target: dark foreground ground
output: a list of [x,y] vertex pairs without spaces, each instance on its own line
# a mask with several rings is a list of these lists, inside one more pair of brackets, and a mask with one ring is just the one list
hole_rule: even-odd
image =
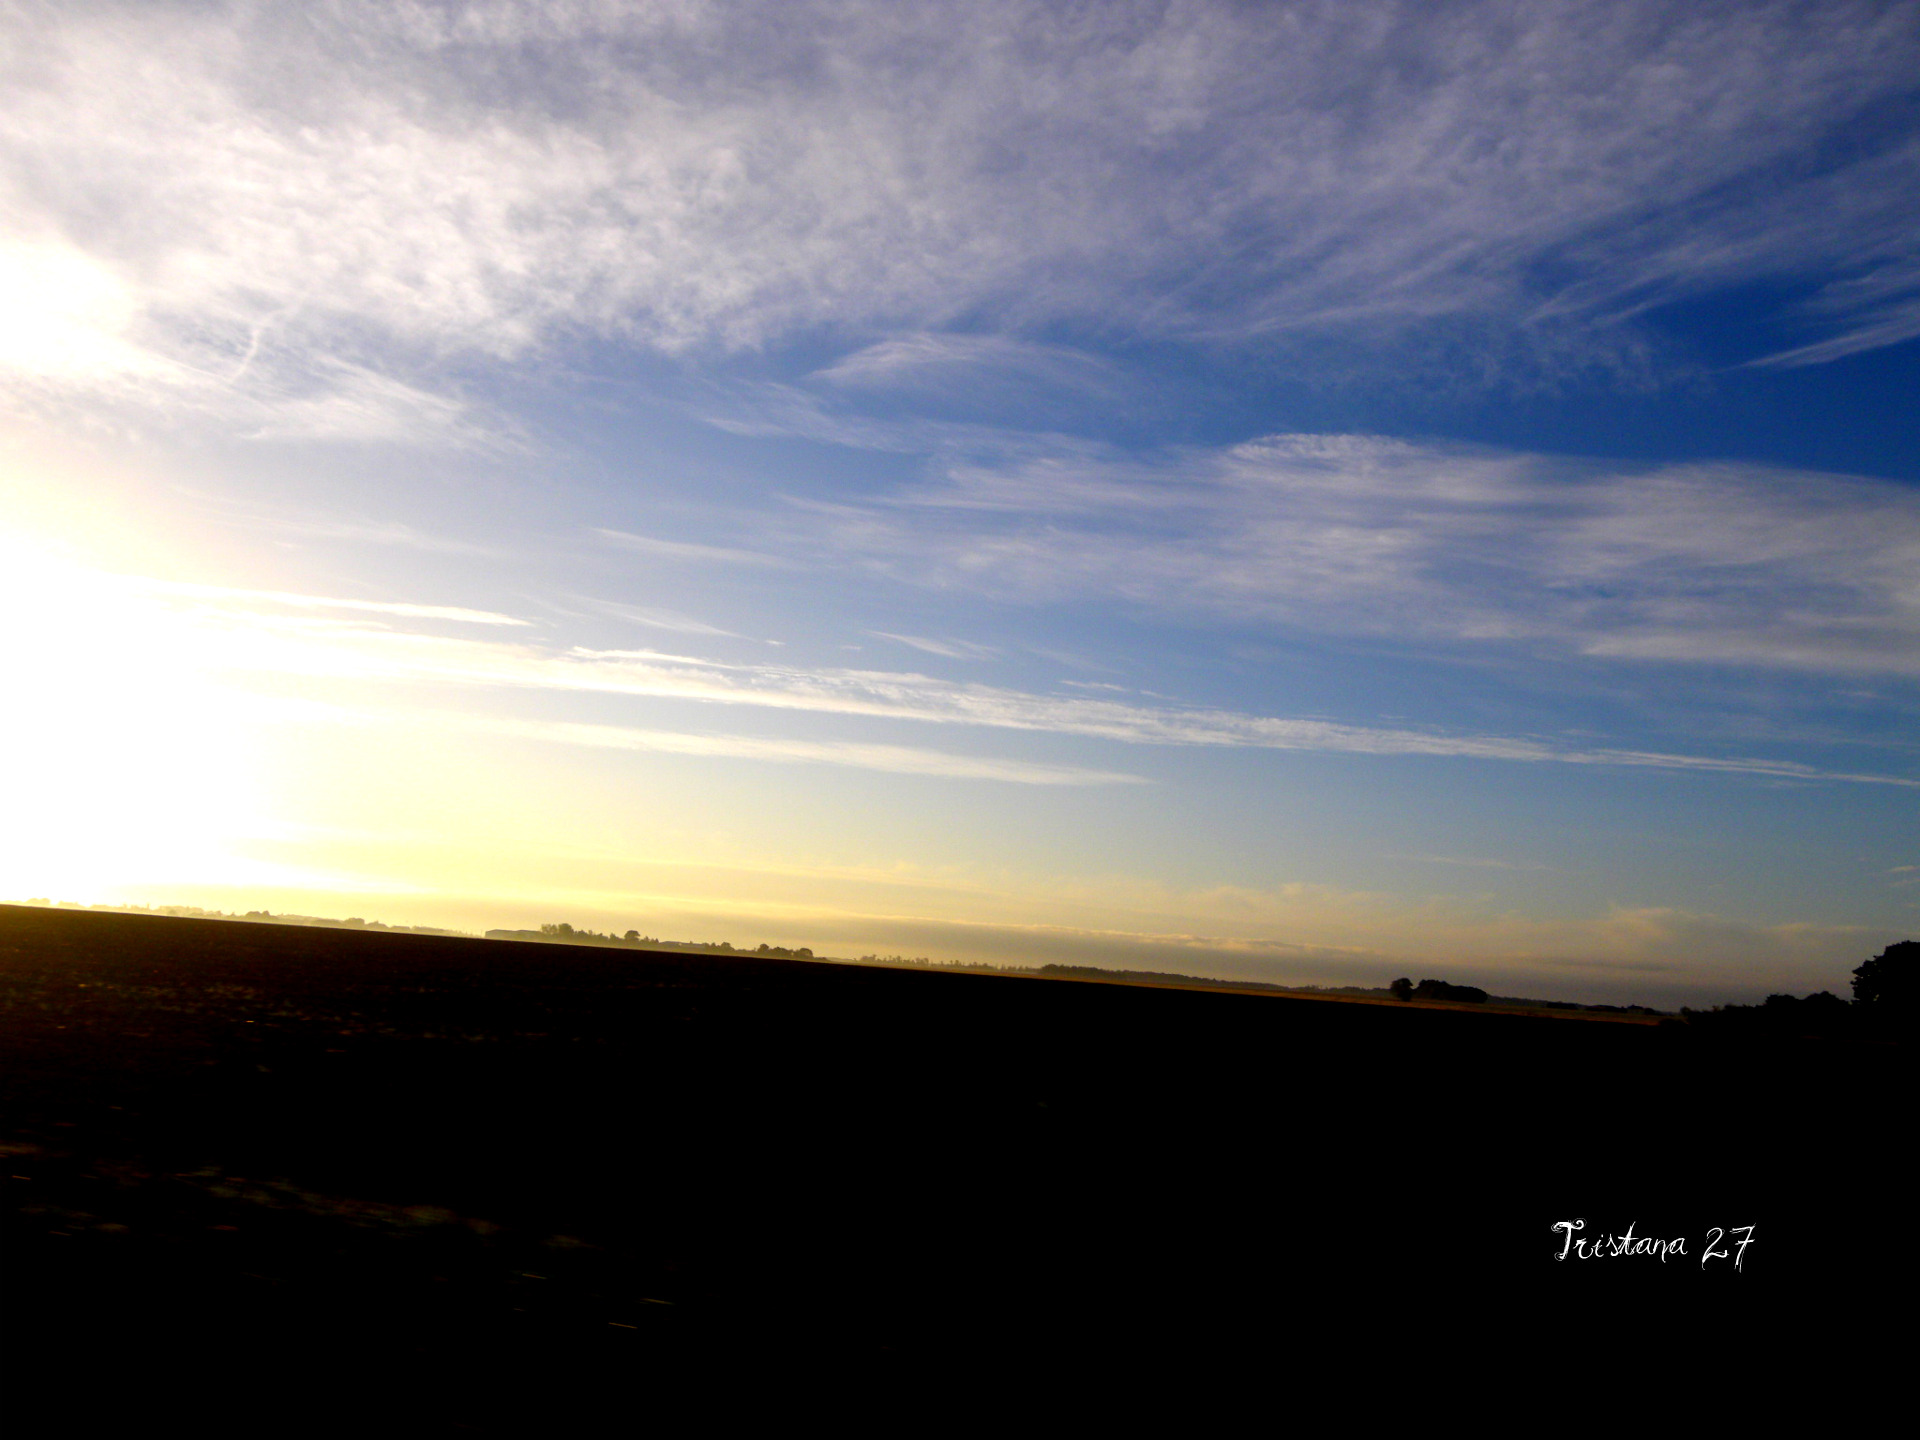
[[[0,1164],[5,1206],[0,1278],[15,1370],[48,1391],[213,1407],[245,1382],[314,1406],[395,1381],[437,1428],[486,1428],[522,1405],[546,1415],[593,1394],[730,1402],[784,1374],[868,1397],[897,1382],[930,1393],[1005,1366],[1106,1364],[1185,1374],[1256,1364],[1295,1384],[1324,1356],[1390,1376],[1487,1380],[1530,1366],[1699,1366],[1710,1342],[1727,1363],[1757,1366],[1868,1320],[1861,1306],[1892,1263],[1893,1173],[1908,1156],[1898,1046],[1728,1042],[1678,1029],[893,970],[0,907]],[[1558,1262],[1553,1221],[1577,1218],[1586,1230],[1683,1239],[1685,1255]],[[1750,1225],[1743,1266],[1702,1257],[1713,1230]]]

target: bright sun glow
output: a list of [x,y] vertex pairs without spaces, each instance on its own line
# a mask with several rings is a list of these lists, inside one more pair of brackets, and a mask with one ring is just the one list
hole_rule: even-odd
[[11,369],[42,382],[49,380],[96,384],[123,377],[148,376],[168,367],[124,338],[135,317],[135,302],[124,283],[103,266],[72,248],[44,243],[0,243],[0,311],[7,319],[0,331],[0,369]]
[[7,825],[0,832],[0,863],[12,892],[85,900],[125,884],[186,879],[235,879],[255,867],[231,850],[234,840],[259,829],[252,750],[238,697],[208,679],[197,659],[195,639],[186,623],[113,577],[55,557],[24,536],[0,536],[0,614],[5,616],[9,701],[0,712],[0,749],[7,771]]

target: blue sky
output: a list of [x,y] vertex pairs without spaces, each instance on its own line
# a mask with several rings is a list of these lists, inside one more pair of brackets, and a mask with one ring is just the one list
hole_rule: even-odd
[[658,933],[1022,963],[1063,960],[1328,984],[1437,973],[1511,993],[1688,1004],[1826,987],[1920,922],[1915,706],[1920,689],[1920,8],[1913,5],[341,4],[15,6],[0,127],[0,556],[11,639],[9,894],[301,910],[475,926],[558,920]]

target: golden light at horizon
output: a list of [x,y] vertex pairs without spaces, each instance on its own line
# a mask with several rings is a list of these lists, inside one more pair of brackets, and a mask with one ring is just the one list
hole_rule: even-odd
[[[479,927],[563,919],[671,934],[680,915],[692,936],[810,945],[823,954],[906,947],[1007,963],[1049,946],[1070,958],[1153,967],[1386,964],[1386,955],[1487,956],[1520,968],[1559,953],[1611,958],[1630,970],[1682,947],[1702,974],[1735,963],[1752,973],[1762,951],[1781,972],[1846,958],[1859,944],[1844,927],[1741,926],[1658,906],[1611,906],[1602,914],[1521,913],[1484,896],[1288,883],[1265,887],[1172,883],[1127,869],[1077,871],[1032,856],[994,861],[873,826],[871,772],[774,763],[772,743],[515,718],[538,648],[436,635],[419,621],[502,630],[501,616],[415,604],[402,584],[353,600],[136,575],[90,563],[18,528],[0,535],[0,604],[9,678],[0,731],[8,797],[0,841],[0,898],[196,904]],[[179,574],[178,559],[148,548],[139,568]],[[865,816],[865,830],[820,820],[841,813]],[[833,801],[811,776],[831,776]]]

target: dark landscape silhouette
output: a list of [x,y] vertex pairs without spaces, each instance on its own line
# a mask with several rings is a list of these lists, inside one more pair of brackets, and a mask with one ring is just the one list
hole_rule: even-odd
[[[1381,1321],[1440,1326],[1461,1294],[1503,1294],[1535,1321],[1575,1324],[1619,1303],[1745,1326],[1844,1277],[1829,1246],[1867,1196],[1893,1193],[1889,1124],[1916,945],[1895,946],[1868,967],[1867,1000],[1821,997],[1632,1025],[1502,1012],[1485,1004],[1337,1003],[1302,996],[1054,979],[569,943],[526,945],[391,930],[2,906],[0,928],[8,1317],[17,1344],[65,1357],[110,1352],[163,1378],[210,1354],[291,1384],[400,1374],[432,1389],[441,1417],[476,1426],[530,1373],[576,1385],[673,1386],[695,1373],[781,1360],[885,1378],[954,1355],[1114,1346],[1289,1347]],[[1675,1261],[1662,1289],[1620,1268],[1556,1266],[1553,1222],[1597,1215],[1664,1235],[1759,1223],[1740,1276]],[[1876,1023],[1773,1025],[1774,1011],[1825,1017],[1836,1007]]]
[[[856,958],[817,956],[810,948],[769,945],[736,946],[728,941],[686,941],[641,934],[638,930],[598,932],[566,922],[548,922],[531,929],[494,928],[483,933],[488,940],[619,948],[659,952],[813,960],[842,964],[1107,983],[1350,998],[1488,1005],[1507,1010],[1579,1012],[1590,1016],[1659,1017],[1666,1013],[1646,1006],[1587,1003],[1490,994],[1481,988],[1434,979],[1398,980],[1385,987],[1297,984],[1053,963],[1036,966],[1001,965],[976,961],[936,961],[923,956],[869,953]],[[231,913],[191,906],[82,905],[63,901],[54,908],[121,914],[134,914],[473,938],[472,933],[430,926],[396,926],[359,917],[340,919],[257,910]],[[54,905],[44,898],[27,901],[32,906]]]

